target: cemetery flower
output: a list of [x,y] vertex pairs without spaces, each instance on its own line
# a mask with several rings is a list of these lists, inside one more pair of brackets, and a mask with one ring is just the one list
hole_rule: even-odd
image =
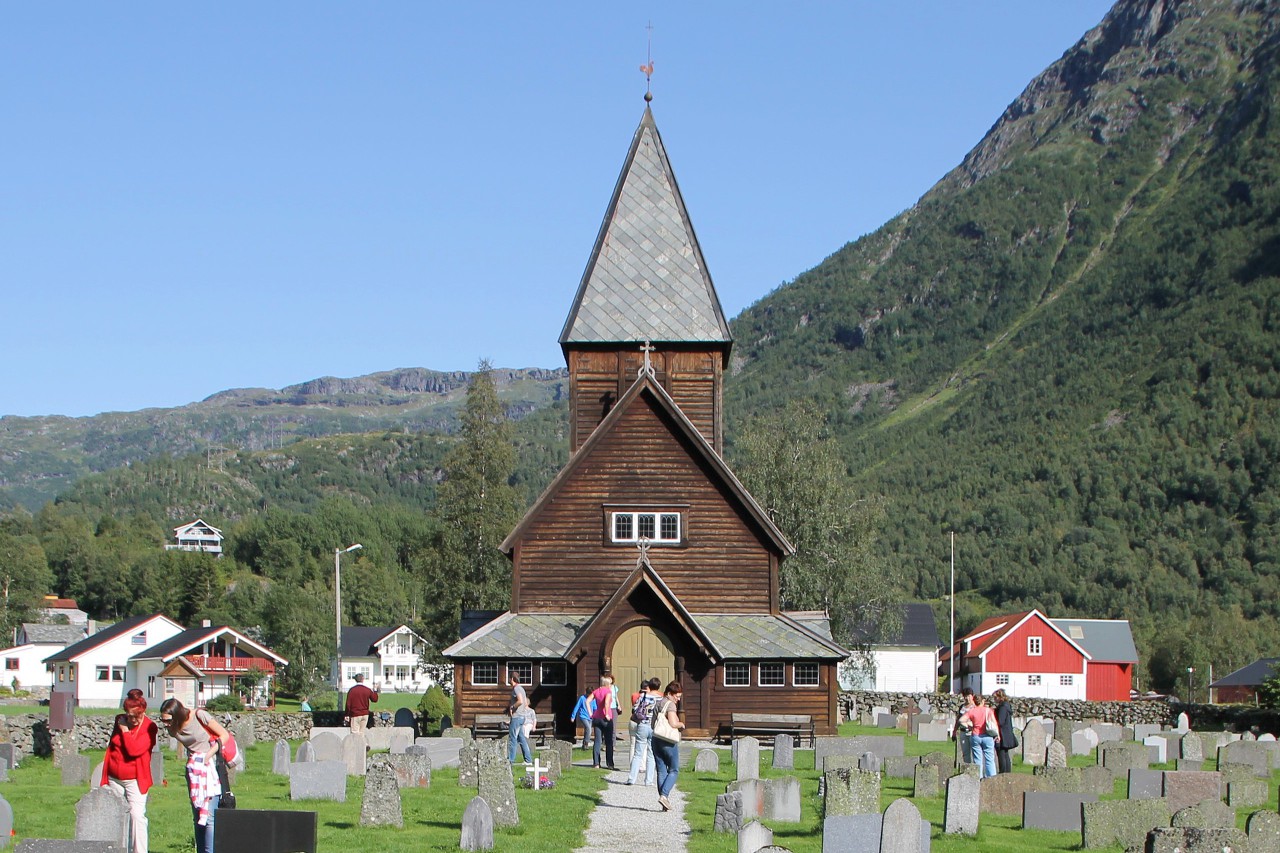
[[[548,789],[556,787],[554,781],[545,775],[541,775],[539,779],[537,787],[540,789]],[[534,788],[533,773],[528,773],[520,781],[521,787],[530,789]]]

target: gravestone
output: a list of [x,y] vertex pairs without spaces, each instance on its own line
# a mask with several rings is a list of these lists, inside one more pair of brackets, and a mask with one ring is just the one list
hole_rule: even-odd
[[469,741],[459,750],[459,770],[458,783],[460,787],[478,787],[478,769],[480,749],[480,743],[475,741]]
[[881,769],[881,759],[875,752],[866,752],[861,755],[858,760],[858,769],[870,773],[879,773]]
[[342,741],[342,759],[346,766],[348,775],[355,776],[365,776],[367,771],[367,742],[363,736],[353,733]]
[[89,787],[96,787],[100,786],[104,778],[105,766],[105,761],[94,766],[89,775],[87,781]]
[[0,795],[0,849],[5,848],[8,844],[14,829],[13,812],[11,805]]
[[763,780],[743,780],[731,782],[727,787],[727,792],[735,792],[740,795],[742,807],[742,814],[744,821],[763,817],[766,794],[766,787]]
[[375,756],[376,760],[386,764],[393,772],[401,788],[426,788],[430,787],[433,764],[430,757],[424,754],[411,754],[407,752],[402,755]]
[[1199,734],[1192,732],[1188,732],[1177,739],[1177,757],[1203,763],[1204,759],[1203,741]]
[[1180,712],[1177,716],[1174,731],[1181,733],[1189,732],[1190,728],[1190,722],[1189,715],[1185,712]]
[[694,770],[701,773],[719,773],[719,754],[717,750],[705,749],[697,751],[695,759]]
[[505,755],[482,749],[478,758],[478,794],[489,804],[495,826],[515,826],[519,824],[519,817],[511,768],[506,759]]
[[1180,771],[1197,771],[1201,769],[1203,765],[1203,761],[1181,758],[1174,759],[1175,770]]
[[981,784],[979,780],[968,774],[959,774],[948,779],[946,783],[946,792],[944,822],[944,832],[950,834],[956,833],[974,835],[978,831],[980,806]]
[[1095,722],[1090,726],[1098,736],[1099,742],[1114,741],[1122,741],[1124,731],[1122,726],[1116,724]]
[[408,734],[402,731],[394,731],[390,737],[389,746],[389,752],[393,754],[404,754],[407,748],[414,743]]
[[460,752],[463,745],[472,741],[459,738],[445,737],[437,738],[419,738],[415,740],[413,745],[405,748],[406,755],[414,747],[418,747],[430,756],[433,768],[456,767],[460,765]]
[[73,731],[53,731],[50,736],[53,765],[56,768],[61,768],[62,761],[67,755],[78,754],[79,750],[78,740]]
[[897,715],[887,713],[876,715],[875,727],[890,729],[897,728],[898,724],[898,719]]
[[773,831],[756,821],[751,821],[742,828],[737,834],[737,853],[755,853],[765,847],[771,846],[773,841]]
[[304,741],[299,747],[296,754],[294,763],[311,763],[316,760],[314,748],[310,741]]
[[1045,768],[1063,768],[1068,766],[1068,753],[1067,749],[1063,743],[1055,738],[1048,741],[1046,752]]
[[737,791],[729,791],[723,794],[717,795],[713,827],[715,832],[730,833],[736,834],[743,827],[743,805],[741,793]]
[[1183,808],[1173,813],[1171,825],[1177,827],[1219,828],[1234,827],[1236,823],[1236,815],[1235,810],[1217,799],[1208,799],[1200,803]]
[[1148,749],[1148,755],[1150,763],[1161,764],[1167,763],[1168,757],[1168,742],[1165,737],[1157,735],[1145,737],[1143,743]]
[[472,799],[465,808],[462,818],[460,849],[467,851],[481,851],[493,849],[494,844],[494,822],[493,815],[488,803],[481,797],[477,796]]
[[1263,811],[1254,812],[1248,819],[1246,829],[1251,846],[1256,850],[1280,850],[1280,815],[1273,811]]
[[244,749],[257,745],[256,731],[252,717],[246,716],[237,719],[227,727],[236,741],[238,748]]
[[1147,737],[1159,734],[1163,728],[1158,724],[1135,724],[1133,728],[1133,740],[1137,742],[1143,742]]
[[1132,800],[1153,799],[1161,798],[1164,793],[1164,771],[1155,770],[1130,769],[1128,773],[1127,797]]
[[878,812],[873,814],[863,814],[827,817],[823,822],[822,849],[823,853],[879,853],[883,819],[883,815]]
[[1044,727],[1040,720],[1033,718],[1027,722],[1022,734],[1021,741],[1023,752],[1023,762],[1033,767],[1044,766],[1047,752],[1048,737]]
[[874,813],[879,813],[880,805],[880,774],[862,772],[856,769],[839,769],[824,772],[825,791],[824,802],[824,816]]
[[860,757],[844,755],[834,755],[825,757],[823,761],[823,771],[843,769],[858,769]]
[[1083,728],[1072,733],[1070,741],[1071,751],[1071,755],[1090,755],[1099,743],[1098,734],[1091,728]]
[[[944,753],[940,752],[931,752],[917,758],[918,763],[931,765],[938,768],[940,780],[944,780],[952,775],[953,765],[951,757]],[[915,775],[913,770],[907,775],[910,779]]]
[[931,723],[922,723],[918,728],[917,736],[920,741],[925,742],[944,742],[950,739],[947,724],[930,722]]
[[446,714],[441,717],[439,725],[442,733],[447,729],[453,728],[453,721],[450,715]]
[[393,726],[399,728],[409,728],[415,737],[417,733],[417,719],[412,709],[403,707],[396,710],[394,715]]
[[891,803],[883,814],[880,848],[881,853],[929,853],[929,836],[926,823],[922,836],[922,820],[919,810],[908,798],[898,798]]
[[817,738],[814,750],[814,768],[822,768],[825,757],[832,755],[842,755],[859,756],[868,751],[873,752],[882,758],[905,755],[905,738],[898,736],[874,736],[863,735],[851,737],[837,737],[823,736]]
[[1074,722],[1064,717],[1056,716],[1051,719],[1050,726],[1047,730],[1051,737],[1065,743],[1069,742],[1070,736],[1075,729]]
[[128,847],[129,811],[124,798],[107,787],[95,787],[80,799],[76,806],[75,838],[79,841],[100,841],[118,845],[123,849]]
[[153,749],[150,756],[150,766],[153,785],[165,785],[164,774],[164,754],[158,742]]
[[291,757],[291,752],[290,747],[287,741],[281,739],[276,742],[273,752],[272,773],[278,775],[288,775],[290,771]]
[[220,809],[214,824],[214,845],[216,850],[237,851],[252,851],[256,853],[317,853],[317,816],[315,812],[305,811],[232,809]]
[[1252,767],[1257,777],[1266,779],[1270,777],[1271,761],[1267,747],[1254,741],[1241,741],[1230,743],[1218,749],[1218,766],[1221,770],[1226,764],[1240,764]]
[[64,839],[44,839],[28,838],[19,843],[16,849],[16,853],[127,853],[128,848],[107,842],[93,841],[80,841]]
[[18,765],[21,757],[21,753],[13,743],[5,742],[0,744],[0,764],[4,764],[7,769],[15,769]]
[[1221,774],[1216,771],[1167,771],[1163,775],[1163,796],[1168,802],[1171,813],[1175,812],[1208,799],[1220,800],[1223,792],[1223,782]]
[[[882,771],[886,777],[895,778],[908,778],[913,779],[915,775],[915,769],[921,762],[918,756],[893,756],[885,759]],[[947,765],[950,769],[949,759]]]
[[459,727],[448,727],[441,730],[441,737],[461,739],[465,742],[470,742],[473,738],[473,734],[469,728]]
[[1027,792],[1025,795],[1022,816],[1024,829],[1039,829],[1076,832],[1081,832],[1081,805],[1086,802],[1098,802],[1097,794],[1050,792]]
[[783,769],[790,770],[794,769],[794,738],[788,734],[780,734],[775,737],[772,759],[772,768],[777,769]]
[[1227,804],[1233,808],[1257,807],[1267,805],[1269,790],[1268,783],[1264,780],[1253,779],[1242,781],[1227,783]]
[[1243,831],[1232,828],[1158,827],[1149,832],[1144,853],[1225,853],[1256,849]]
[[90,782],[91,771],[89,757],[78,754],[63,755],[61,766],[61,783],[65,786],[83,786]]
[[1012,816],[1022,815],[1023,795],[1029,791],[1047,791],[1048,783],[1043,777],[1019,773],[1009,773],[981,779],[980,809],[984,813]]
[[360,814],[360,826],[388,826],[403,827],[403,819],[399,783],[393,769],[385,762],[378,762],[369,767],[365,775],[364,790]]
[[339,761],[312,761],[292,764],[290,770],[290,797],[292,801],[319,799],[346,802],[346,763]]
[[1115,741],[1101,743],[1098,748],[1099,763],[1111,769],[1117,773],[1124,773],[1132,769],[1147,770],[1149,765],[1149,753],[1144,745],[1128,742]]
[[801,821],[801,781],[795,777],[776,777],[765,780],[763,811],[762,817],[767,820],[795,823]]
[[935,798],[941,795],[941,787],[940,774],[938,768],[931,765],[917,764],[915,767],[913,796],[917,798],[923,797]]
[[540,762],[544,768],[542,775],[552,781],[558,781],[561,775],[560,755],[558,750],[548,747],[535,752],[535,761]]
[[1162,799],[1147,800],[1121,800],[1103,801],[1082,804],[1082,849],[1096,849],[1118,845],[1126,849],[1141,849],[1149,832],[1154,828],[1167,826],[1169,821],[1167,802]]
[[760,752],[759,741],[753,737],[743,737],[735,740],[736,748],[736,778],[740,781],[760,778]]
[[314,758],[315,762],[332,761],[344,761],[343,744],[345,739],[332,732],[323,732],[310,739],[309,743],[314,751]]

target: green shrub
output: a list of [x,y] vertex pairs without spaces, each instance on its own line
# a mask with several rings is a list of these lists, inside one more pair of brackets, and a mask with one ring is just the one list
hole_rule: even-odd
[[214,712],[221,712],[244,711],[244,705],[238,696],[231,694],[223,694],[214,698],[206,703],[205,709]]
[[452,699],[437,685],[433,685],[424,694],[418,705],[418,710],[420,714],[430,725],[431,730],[438,731],[440,719],[445,715],[451,714],[453,709]]
[[318,693],[310,697],[309,702],[313,711],[331,711],[339,709],[339,695],[334,691],[333,690]]
[[0,697],[9,697],[14,695],[12,689],[6,686],[0,686]]

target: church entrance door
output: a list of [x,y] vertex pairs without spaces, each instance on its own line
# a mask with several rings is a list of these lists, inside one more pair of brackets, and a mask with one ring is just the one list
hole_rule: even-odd
[[671,642],[666,636],[647,625],[632,627],[623,632],[615,643],[612,654],[613,673],[617,687],[622,719],[629,720],[631,711],[631,694],[636,691],[641,679],[659,677],[663,688],[675,678],[675,654]]

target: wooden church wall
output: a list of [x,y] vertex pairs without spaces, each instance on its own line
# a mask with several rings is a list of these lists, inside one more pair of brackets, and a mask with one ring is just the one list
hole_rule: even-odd
[[759,535],[736,510],[728,493],[715,485],[710,474],[676,438],[647,398],[641,397],[562,487],[515,549],[516,608],[522,612],[592,612],[602,605],[636,565],[636,546],[608,544],[607,511],[636,505],[669,507],[685,513],[685,545],[673,547],[653,546],[648,553],[652,566],[691,612],[770,612],[774,557]]
[[711,704],[713,709],[710,729],[713,735],[719,732],[727,735],[731,721],[731,713],[806,714],[813,718],[818,734],[835,734],[835,704],[838,692],[836,665],[832,663],[819,663],[819,685],[810,687],[792,686],[792,662],[786,662],[786,686],[758,687],[757,662],[752,661],[752,686],[725,687],[723,667],[717,666],[709,679]]

